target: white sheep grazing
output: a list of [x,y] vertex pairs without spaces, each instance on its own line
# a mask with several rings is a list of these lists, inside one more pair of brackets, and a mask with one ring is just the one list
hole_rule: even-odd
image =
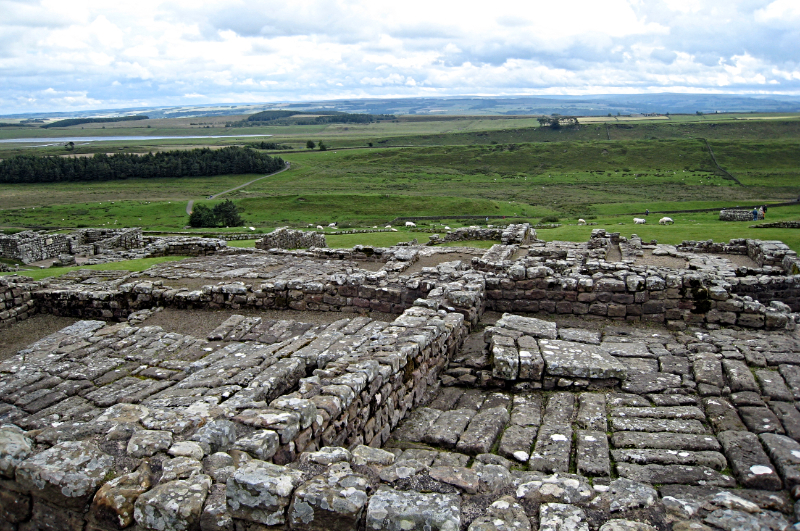
[[392,226],[391,225],[387,225],[386,224],[385,229],[392,229]]
[[452,229],[448,226],[444,226],[444,229],[446,230],[450,230]]
[[633,218],[634,225],[635,224],[646,224],[646,219],[640,218]]
[[320,225],[317,225],[316,228],[318,230],[324,230],[324,227]]
[[397,232],[398,230],[394,228],[389,229],[393,232]]
[[406,223],[405,221],[405,226],[408,227],[416,227],[416,224],[413,222],[407,221]]
[[587,222],[583,219],[581,218],[579,219],[578,220],[578,225],[585,225],[586,223]]
[[674,220],[672,218],[668,217],[664,217],[659,220],[659,224],[664,225],[670,224],[674,224]]
[[336,222],[332,223],[331,223],[327,226],[330,228],[334,228],[338,225],[337,224]]

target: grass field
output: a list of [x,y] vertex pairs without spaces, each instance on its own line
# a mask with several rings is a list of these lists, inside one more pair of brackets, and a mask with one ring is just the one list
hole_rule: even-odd
[[[641,117],[593,117],[582,121],[580,127],[555,130],[540,127],[535,117],[405,117],[373,124],[331,124],[307,126],[224,127],[241,117],[188,118],[85,125],[62,129],[0,128],[0,138],[39,136],[106,135],[216,135],[271,134],[269,140],[295,147],[280,155],[293,164],[291,169],[210,202],[206,197],[259,177],[248,175],[171,179],[134,179],[116,182],[3,185],[0,189],[0,228],[44,227],[135,226],[164,231],[182,230],[187,223],[186,202],[211,204],[229,197],[241,207],[245,224],[264,232],[283,225],[302,227],[337,221],[342,228],[380,226],[402,216],[442,216],[441,222],[453,227],[476,223],[460,216],[474,215],[537,221],[545,217],[558,217],[562,227],[539,231],[544,239],[585,240],[593,228],[575,224],[581,217],[610,230],[635,232],[644,238],[676,244],[683,239],[728,239],[741,236],[783,240],[800,251],[800,231],[785,229],[748,229],[745,223],[721,223],[716,212],[674,214],[675,227],[658,227],[655,212],[744,206],[796,200],[800,194],[800,115],[678,115],[648,119]],[[108,142],[77,145],[75,153],[139,152],[205,146],[239,145],[253,140],[241,138]],[[416,235],[403,232],[329,236],[329,245],[348,247],[362,242],[380,246],[409,240]],[[0,144],[0,158],[22,152],[65,154],[61,146],[33,148],[12,144]],[[770,209],[768,220],[800,219],[800,211],[796,206]],[[649,208],[653,214],[649,225],[632,227],[631,217]],[[302,149],[307,139],[322,140],[330,147],[325,152]],[[740,182],[731,180],[715,166],[705,141],[712,147],[720,166]]]

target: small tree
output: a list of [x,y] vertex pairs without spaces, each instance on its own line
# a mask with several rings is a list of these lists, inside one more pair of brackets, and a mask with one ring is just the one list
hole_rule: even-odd
[[325,151],[328,149],[327,146],[324,145],[323,141],[319,141],[318,146],[320,151]]
[[242,225],[243,222],[239,214],[238,208],[236,206],[231,200],[225,200],[225,201],[216,205],[213,209],[213,214],[217,223],[227,227]]
[[314,149],[316,146],[315,142],[310,140],[308,140],[306,144],[307,149]]
[[196,228],[207,227],[216,227],[216,220],[214,214],[211,209],[204,205],[199,204],[194,206],[189,218],[189,225]]

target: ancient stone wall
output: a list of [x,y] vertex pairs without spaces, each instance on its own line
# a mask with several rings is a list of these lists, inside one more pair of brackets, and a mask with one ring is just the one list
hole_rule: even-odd
[[31,315],[38,311],[38,304],[32,299],[32,292],[39,287],[38,283],[34,283],[32,279],[28,277],[8,276],[0,277],[0,326],[22,320],[26,319]]
[[255,244],[256,248],[265,250],[272,249],[293,249],[319,247],[323,248],[327,247],[324,234],[313,231],[303,231],[290,229],[287,227],[281,227],[266,235]]
[[750,210],[720,210],[719,217],[720,221],[753,221],[752,209]]
[[792,228],[796,229],[800,228],[800,221],[777,221],[779,222],[761,223],[753,227],[755,228]]
[[0,257],[19,260],[26,264],[55,257],[70,252],[70,243],[66,235],[60,234],[52,234],[24,231],[13,235],[0,235]]
[[476,226],[465,227],[459,228],[453,231],[448,231],[443,238],[436,234],[431,235],[428,245],[433,245],[441,243],[474,240],[500,240],[502,244],[506,245],[517,244],[526,244],[530,243],[536,239],[536,231],[527,223],[522,224],[512,224],[505,227],[487,228],[483,228]]

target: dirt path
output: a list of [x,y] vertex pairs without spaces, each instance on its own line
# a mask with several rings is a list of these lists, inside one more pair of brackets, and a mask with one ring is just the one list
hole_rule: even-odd
[[[290,169],[291,165],[287,160],[285,167],[279,171],[268,174],[238,186],[218,193],[210,196],[209,195],[208,199],[214,199],[220,196],[233,191],[240,189],[265,178],[276,175]],[[191,214],[193,206],[194,200],[189,200],[187,204],[186,211],[187,214]]]

